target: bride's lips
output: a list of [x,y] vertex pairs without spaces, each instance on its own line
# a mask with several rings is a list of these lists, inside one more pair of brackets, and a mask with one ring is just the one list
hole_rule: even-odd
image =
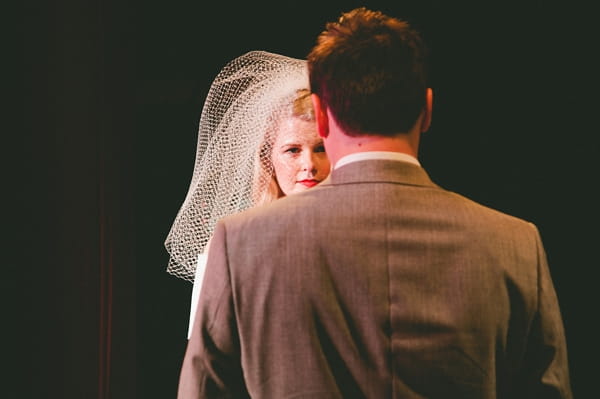
[[308,180],[304,180],[298,181],[298,183],[310,188],[318,184],[319,182],[318,180],[310,179],[306,179]]

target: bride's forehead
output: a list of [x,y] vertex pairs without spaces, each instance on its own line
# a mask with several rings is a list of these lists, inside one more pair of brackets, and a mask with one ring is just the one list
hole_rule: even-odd
[[322,141],[317,132],[316,126],[315,122],[308,121],[293,117],[283,119],[278,127],[276,134],[276,141],[278,142],[294,140],[300,143],[309,143]]

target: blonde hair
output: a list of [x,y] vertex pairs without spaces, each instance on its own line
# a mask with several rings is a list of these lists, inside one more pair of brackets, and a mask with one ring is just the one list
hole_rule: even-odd
[[[270,139],[264,141],[260,147],[258,156],[260,161],[256,163],[257,167],[253,182],[253,193],[252,197],[254,206],[265,204],[284,196],[276,178],[272,162],[272,146],[278,134],[265,135]],[[314,109],[312,104],[311,93],[309,89],[300,89],[296,91],[292,101],[285,104],[285,110],[282,116],[273,120],[271,124],[271,129],[277,129],[283,119],[288,118],[298,118],[305,121],[315,121]],[[269,183],[266,190],[257,193],[256,188],[262,186],[258,183],[265,180],[262,179],[269,179]]]

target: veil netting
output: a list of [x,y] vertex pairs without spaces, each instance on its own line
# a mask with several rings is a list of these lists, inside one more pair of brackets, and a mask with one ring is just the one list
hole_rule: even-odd
[[186,197],[177,214],[164,244],[170,256],[166,272],[193,283],[198,255],[203,253],[219,219],[254,206],[257,200],[270,187],[272,168],[270,158],[274,123],[285,114],[287,106],[297,91],[309,87],[306,61],[264,51],[251,51],[234,59],[225,65],[215,78],[208,92],[200,117],[196,156],[192,178]]

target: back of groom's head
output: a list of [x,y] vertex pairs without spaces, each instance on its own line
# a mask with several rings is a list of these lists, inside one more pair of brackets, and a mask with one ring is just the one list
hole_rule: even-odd
[[338,21],[328,23],[325,30],[318,36],[317,42],[307,57],[308,61],[311,91],[319,96],[323,105],[328,108],[347,135],[358,136],[369,134],[384,136],[393,136],[400,132],[407,132],[415,123],[426,103],[427,79],[426,65],[427,49],[419,33],[405,21],[362,7],[342,14]]

